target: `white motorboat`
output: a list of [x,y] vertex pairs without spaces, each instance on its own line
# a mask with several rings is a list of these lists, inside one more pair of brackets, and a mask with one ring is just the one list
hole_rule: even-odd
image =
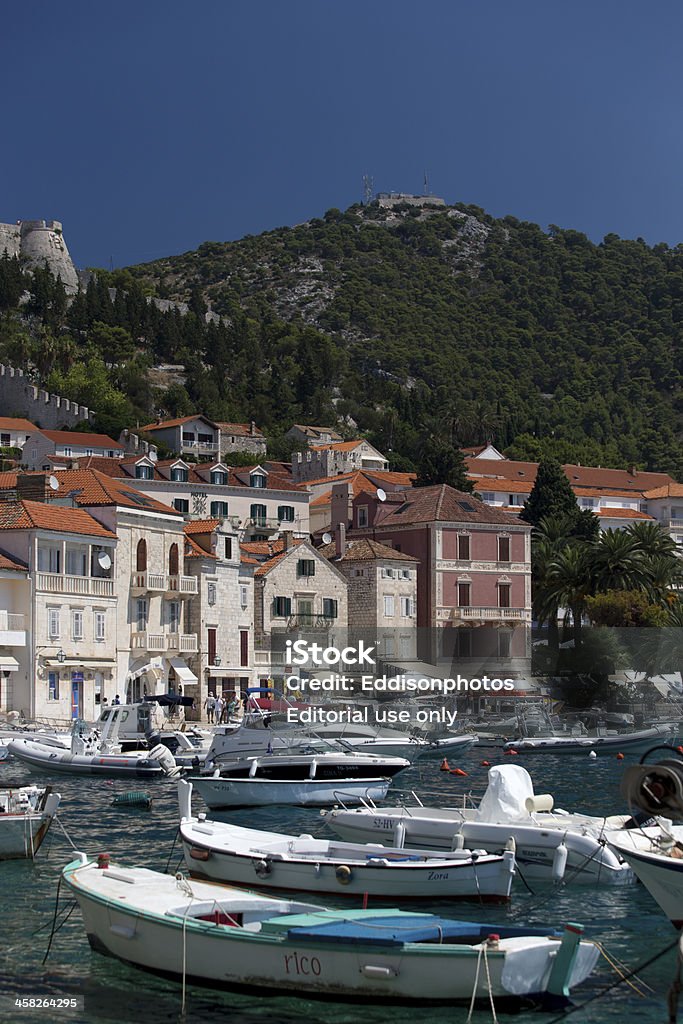
[[363,1001],[425,1003],[495,999],[498,1007],[503,1000],[519,1001],[550,996],[562,1000],[591,973],[600,954],[597,945],[581,939],[582,926],[568,924],[562,934],[549,928],[528,928],[454,921],[430,914],[409,913],[396,910],[334,910],[197,881],[177,878],[147,869],[109,865],[106,854],[95,863],[82,854],[64,869],[62,879],[79,904],[90,945],[97,951],[139,967],[194,984],[252,989],[257,992],[283,992],[304,997],[350,998]]
[[46,836],[60,803],[60,794],[52,792],[52,787],[25,786],[0,788],[0,860],[29,858],[33,859]]
[[504,744],[504,750],[519,753],[549,753],[586,754],[592,751],[599,755],[613,753],[643,753],[650,748],[673,738],[675,731],[674,727],[666,725],[628,732],[620,732],[608,730],[598,730],[590,732],[524,737]]
[[180,770],[168,748],[160,743],[150,749],[122,753],[117,734],[121,706],[111,708],[112,714],[103,725],[102,732],[81,720],[74,721],[69,749],[28,739],[9,740],[8,747],[10,753],[33,769],[58,773],[145,777],[160,775],[175,775]]
[[378,844],[365,845],[318,838],[308,835],[286,835],[246,828],[219,821],[208,821],[205,815],[193,819],[191,812],[192,783],[182,780],[178,783],[180,814],[180,836],[187,868],[193,876],[222,883],[319,893],[331,893],[398,899],[415,898],[438,899],[469,898],[499,902],[509,899],[514,871],[514,853],[507,851],[501,856],[488,855],[483,851],[460,850],[442,854],[410,849],[387,849]]
[[613,829],[622,829],[629,819],[628,815],[601,818],[555,810],[551,795],[535,795],[531,778],[522,766],[509,764],[491,767],[488,774],[489,785],[478,807],[468,806],[464,799],[462,807],[393,806],[380,809],[365,806],[357,809],[337,808],[324,813],[326,822],[342,838],[357,842],[377,842],[398,847],[407,844],[425,849],[450,850],[457,844],[499,854],[513,838],[519,870],[525,879],[606,885],[632,883],[634,875],[622,858],[606,844]]
[[317,757],[309,757],[303,771],[295,765],[288,776],[277,771],[272,775],[272,762],[279,760],[290,761],[289,756],[267,758],[263,767],[260,758],[251,759],[251,769],[245,774],[242,761],[238,762],[234,775],[227,766],[222,772],[216,769],[213,775],[191,776],[189,780],[210,809],[288,804],[302,806],[327,806],[337,803],[345,805],[384,799],[392,779],[373,776],[367,771],[363,775],[347,778],[337,775],[331,777],[325,772],[321,778],[317,776]]
[[469,734],[454,735],[432,742],[419,735],[388,728],[361,724],[331,725],[320,725],[308,730],[289,727],[267,716],[248,716],[239,728],[235,729],[231,726],[216,726],[212,745],[205,758],[209,763],[237,757],[258,756],[270,750],[277,752],[292,753],[303,749],[311,751],[335,749],[406,758],[411,761],[424,754],[458,754],[464,752],[477,742],[477,737]]

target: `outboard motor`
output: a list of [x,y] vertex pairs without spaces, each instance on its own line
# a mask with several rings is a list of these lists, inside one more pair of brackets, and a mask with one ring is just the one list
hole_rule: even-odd
[[665,750],[671,755],[680,755],[680,751],[665,744],[653,748],[644,755],[638,765],[627,768],[622,779],[620,791],[630,805],[635,807],[649,815],[667,815],[677,818],[683,817],[683,760],[678,756],[669,756],[654,764],[644,763],[646,758],[656,750]]
[[174,777],[181,773],[182,769],[177,764],[169,749],[164,744],[158,744],[150,749],[150,758],[156,760],[159,764],[164,774],[170,777]]

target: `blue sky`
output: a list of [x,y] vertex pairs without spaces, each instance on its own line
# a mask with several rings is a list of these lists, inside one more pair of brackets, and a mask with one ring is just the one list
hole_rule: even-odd
[[43,217],[63,220],[66,240],[78,266],[120,266],[191,249],[205,240],[223,240],[305,220],[361,199],[363,173],[373,174],[376,190],[421,191],[426,168],[432,191],[450,201],[474,202],[492,213],[583,230],[597,241],[608,232],[676,244],[683,239],[683,60],[683,6],[675,0],[646,5],[638,0],[579,0],[562,4],[539,0],[368,0],[197,0],[121,0],[107,4],[67,0],[63,4],[14,0],[3,8],[3,57],[0,68],[3,103],[3,156],[0,162],[0,222]]

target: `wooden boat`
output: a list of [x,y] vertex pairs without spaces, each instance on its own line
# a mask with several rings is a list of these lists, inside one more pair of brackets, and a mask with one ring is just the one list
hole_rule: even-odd
[[92,862],[82,853],[63,870],[63,881],[79,904],[89,942],[95,950],[145,969],[192,983],[312,997],[350,998],[364,1001],[422,1003],[465,1001],[475,998],[515,1001],[551,996],[562,1000],[592,972],[600,953],[596,945],[581,939],[581,925],[567,925],[562,934],[549,928],[534,929],[455,921],[433,915],[387,910],[329,910],[312,904],[278,899],[236,889],[174,877],[147,869],[109,865],[107,854]]
[[182,779],[178,784],[180,812],[180,835],[187,867],[192,875],[223,883],[319,893],[349,894],[374,897],[443,899],[470,898],[499,902],[509,899],[514,871],[514,853],[509,851],[500,856],[487,855],[482,851],[462,850],[441,854],[409,849],[385,849],[378,844],[366,845],[316,838],[310,835],[286,835],[246,828],[218,821],[208,821],[204,815],[193,819],[191,812],[192,784]]
[[645,827],[641,826],[612,833],[608,836],[610,843],[629,864],[635,874],[650,893],[661,909],[676,928],[683,928],[683,826],[675,826],[665,819],[658,825]]
[[51,787],[41,788],[33,786],[9,787],[0,789],[0,860],[29,858],[33,859],[46,836],[60,802],[60,795],[52,792]]
[[421,848],[446,851],[457,845],[500,853],[513,838],[517,864],[524,879],[607,885],[633,883],[634,876],[626,862],[609,846],[611,829],[624,828],[628,815],[603,818],[554,810],[551,795],[535,795],[530,776],[521,765],[506,764],[489,769],[489,785],[478,807],[467,806],[466,799],[461,807],[390,806],[379,809],[367,806],[356,809],[338,808],[325,812],[326,823],[344,839],[357,842],[375,842],[400,847],[406,844]]

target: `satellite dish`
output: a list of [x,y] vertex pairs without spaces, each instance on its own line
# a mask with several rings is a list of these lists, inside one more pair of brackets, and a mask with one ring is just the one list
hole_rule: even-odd
[[112,561],[110,555],[105,551],[100,551],[97,557],[98,564],[102,569],[107,570],[111,567]]
[[48,482],[49,486],[53,491],[57,491],[59,488],[59,481],[55,475],[50,475]]
[[329,532],[325,532],[322,537],[322,540],[324,544],[328,544],[332,542],[332,536]]
[[386,493],[383,488],[378,488],[376,493],[377,499],[381,502],[385,502],[387,497]]

